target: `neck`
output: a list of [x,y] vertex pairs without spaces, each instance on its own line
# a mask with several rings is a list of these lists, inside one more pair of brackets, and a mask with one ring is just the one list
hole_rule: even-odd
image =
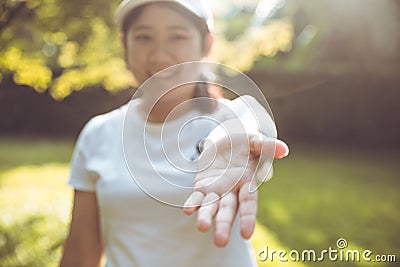
[[142,101],[139,105],[139,110],[140,114],[143,118],[149,122],[154,123],[164,123],[166,120],[171,121],[177,119],[186,114],[192,109],[190,104],[180,105],[179,104],[175,105],[171,105],[159,103],[156,104],[152,107],[145,104],[145,101]]
[[193,84],[186,85],[180,86],[172,90],[165,94],[159,99],[156,98],[162,93],[158,92],[156,93],[149,91],[144,93],[141,98],[141,103],[139,106],[139,110],[144,119],[146,119],[148,122],[161,123],[165,122],[167,120],[174,120],[189,112],[193,108],[192,101],[186,101],[193,98],[195,88]]

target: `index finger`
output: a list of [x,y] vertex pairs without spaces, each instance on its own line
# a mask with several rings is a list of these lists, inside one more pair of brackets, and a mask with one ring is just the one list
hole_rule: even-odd
[[205,196],[202,192],[198,191],[194,191],[185,202],[183,210],[185,214],[190,215],[195,211],[198,210]]

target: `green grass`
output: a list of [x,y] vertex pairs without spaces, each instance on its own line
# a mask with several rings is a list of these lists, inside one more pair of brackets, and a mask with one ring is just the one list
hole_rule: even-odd
[[57,266],[61,255],[62,245],[65,239],[71,206],[72,192],[66,185],[69,162],[74,144],[70,141],[48,141],[40,139],[25,139],[21,140],[9,139],[1,139],[0,145],[0,266],[8,267],[15,266]]
[[[393,152],[363,149],[357,150],[334,148],[315,148],[303,146],[292,146],[289,158],[275,162],[275,177],[269,182],[263,185],[260,191],[260,200],[259,223],[268,229],[288,252],[293,249],[301,251],[305,249],[313,249],[319,252],[330,247],[337,250],[336,241],[340,238],[345,238],[349,245],[348,249],[370,250],[375,254],[393,254],[400,257],[400,209],[399,178],[400,168],[398,162],[399,155]],[[308,262],[305,266],[343,266],[343,263],[326,261],[322,262]],[[345,266],[365,266],[366,262],[346,262]],[[375,266],[396,266],[391,264],[376,263]],[[279,249],[270,246],[271,249]]]
[[[293,144],[290,156],[286,159],[275,162],[274,178],[261,187],[260,194],[258,224],[252,243],[256,252],[268,246],[269,250],[295,250],[312,249],[318,252],[331,247],[336,250],[336,240],[345,237],[349,245],[348,249],[371,250],[374,254],[394,254],[400,257],[400,208],[399,179],[400,167],[398,163],[399,154],[393,151],[379,151],[371,149],[357,150],[353,149],[300,146]],[[70,157],[73,149],[73,141],[52,141],[29,139],[0,139],[0,266],[57,266],[65,237],[71,209],[72,191],[66,185]],[[324,262],[279,262],[275,256],[274,261],[259,262],[261,266],[394,266],[397,264],[377,263],[373,264],[346,262],[331,262],[326,259]]]

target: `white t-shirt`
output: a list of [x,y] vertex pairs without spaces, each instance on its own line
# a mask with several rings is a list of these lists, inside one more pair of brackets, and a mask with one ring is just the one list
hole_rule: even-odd
[[[106,114],[97,116],[90,120],[82,131],[78,139],[71,163],[71,173],[69,183],[76,190],[96,192],[98,202],[102,239],[108,267],[125,266],[185,266],[198,267],[209,266],[230,267],[257,266],[250,242],[241,238],[239,222],[236,218],[228,245],[224,248],[217,248],[213,242],[213,230],[203,234],[196,229],[196,215],[188,216],[183,213],[182,209],[174,206],[182,205],[191,192],[196,164],[195,160],[198,156],[197,147],[198,141],[207,136],[217,125],[215,121],[206,119],[190,120],[201,115],[198,111],[193,111],[164,125],[148,123],[138,115],[137,106],[139,100],[135,99],[128,104]],[[219,109],[214,118],[225,120],[226,113]],[[178,147],[180,153],[170,153],[173,147]],[[224,100],[227,105],[231,101]]]

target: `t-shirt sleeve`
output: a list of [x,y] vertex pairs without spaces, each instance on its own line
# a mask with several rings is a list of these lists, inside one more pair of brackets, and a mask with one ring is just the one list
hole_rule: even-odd
[[98,177],[97,173],[89,169],[89,161],[94,159],[91,158],[93,148],[90,142],[90,137],[93,130],[94,125],[94,121],[92,118],[85,126],[81,132],[78,138],[72,157],[70,165],[70,174],[68,184],[77,190],[90,192],[94,192],[96,188],[96,184]]

